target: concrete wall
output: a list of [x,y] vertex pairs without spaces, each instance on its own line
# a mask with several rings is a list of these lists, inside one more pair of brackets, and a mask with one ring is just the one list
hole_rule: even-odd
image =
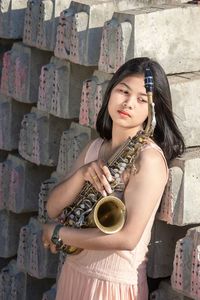
[[[41,241],[41,224],[49,220],[45,208],[47,194],[52,188],[70,169],[74,161],[88,141],[96,136],[95,123],[105,90],[113,72],[128,59],[139,56],[148,56],[155,59],[162,64],[167,73],[172,93],[173,108],[179,128],[184,136],[187,148],[186,153],[171,164],[169,178],[152,232],[152,237],[149,249],[148,276],[153,280],[161,281],[159,288],[151,294],[151,299],[162,300],[179,300],[200,299],[200,228],[200,207],[199,203],[200,187],[200,45],[200,6],[193,3],[186,4],[178,0],[146,0],[142,1],[118,0],[79,0],[79,2],[62,0],[0,0],[0,233],[0,299],[17,300],[55,300],[56,284],[64,257],[58,255],[54,255],[44,248]],[[168,276],[168,281],[162,280]]]

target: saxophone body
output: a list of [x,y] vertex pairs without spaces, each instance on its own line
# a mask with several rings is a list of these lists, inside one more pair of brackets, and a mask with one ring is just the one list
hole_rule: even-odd
[[[148,73],[149,68],[147,71],[148,79],[145,75],[145,85],[147,92],[148,100],[148,121],[145,130],[139,131],[136,136],[127,138],[129,139],[127,140],[108,161],[107,165],[114,180],[109,184],[114,192],[111,195],[104,197],[97,191],[95,189],[90,182],[86,182],[72,205],[65,208],[59,217],[59,222],[69,227],[77,228],[98,227],[103,232],[107,234],[112,234],[121,230],[125,222],[126,216],[126,208],[124,203],[122,200],[115,196],[115,193],[123,192],[125,187],[121,178],[122,173],[128,168],[134,169],[136,160],[142,147],[147,143],[148,139],[153,133],[155,125],[155,117],[154,104],[152,100],[152,90],[147,90],[147,85],[150,85],[149,81],[152,85],[152,75]],[[82,250],[72,246],[65,246],[65,253],[70,254],[77,254]]]

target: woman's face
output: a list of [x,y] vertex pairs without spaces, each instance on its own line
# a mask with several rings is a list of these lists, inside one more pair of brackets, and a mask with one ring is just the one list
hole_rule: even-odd
[[129,129],[133,128],[137,131],[143,128],[143,124],[146,119],[148,115],[148,101],[144,84],[144,76],[137,75],[133,75],[125,78],[113,88],[109,101],[108,106],[108,111],[111,118],[113,122],[113,126],[117,128],[124,128]]

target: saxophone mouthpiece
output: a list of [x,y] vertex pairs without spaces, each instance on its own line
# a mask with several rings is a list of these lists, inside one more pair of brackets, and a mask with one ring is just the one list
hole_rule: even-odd
[[145,88],[147,93],[149,92],[153,92],[153,84],[154,86],[153,81],[153,76],[151,71],[150,68],[146,68],[145,71],[145,80],[144,78],[145,84]]

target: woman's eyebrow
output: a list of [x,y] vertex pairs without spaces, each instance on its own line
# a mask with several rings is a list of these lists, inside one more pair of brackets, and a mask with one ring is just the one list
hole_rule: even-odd
[[[125,86],[126,87],[131,91],[132,91],[131,87],[124,82],[120,82],[120,84]],[[145,93],[138,93],[142,96],[147,96],[147,94]]]
[[126,83],[122,82],[120,82],[120,84],[126,86],[131,92],[132,90]]

